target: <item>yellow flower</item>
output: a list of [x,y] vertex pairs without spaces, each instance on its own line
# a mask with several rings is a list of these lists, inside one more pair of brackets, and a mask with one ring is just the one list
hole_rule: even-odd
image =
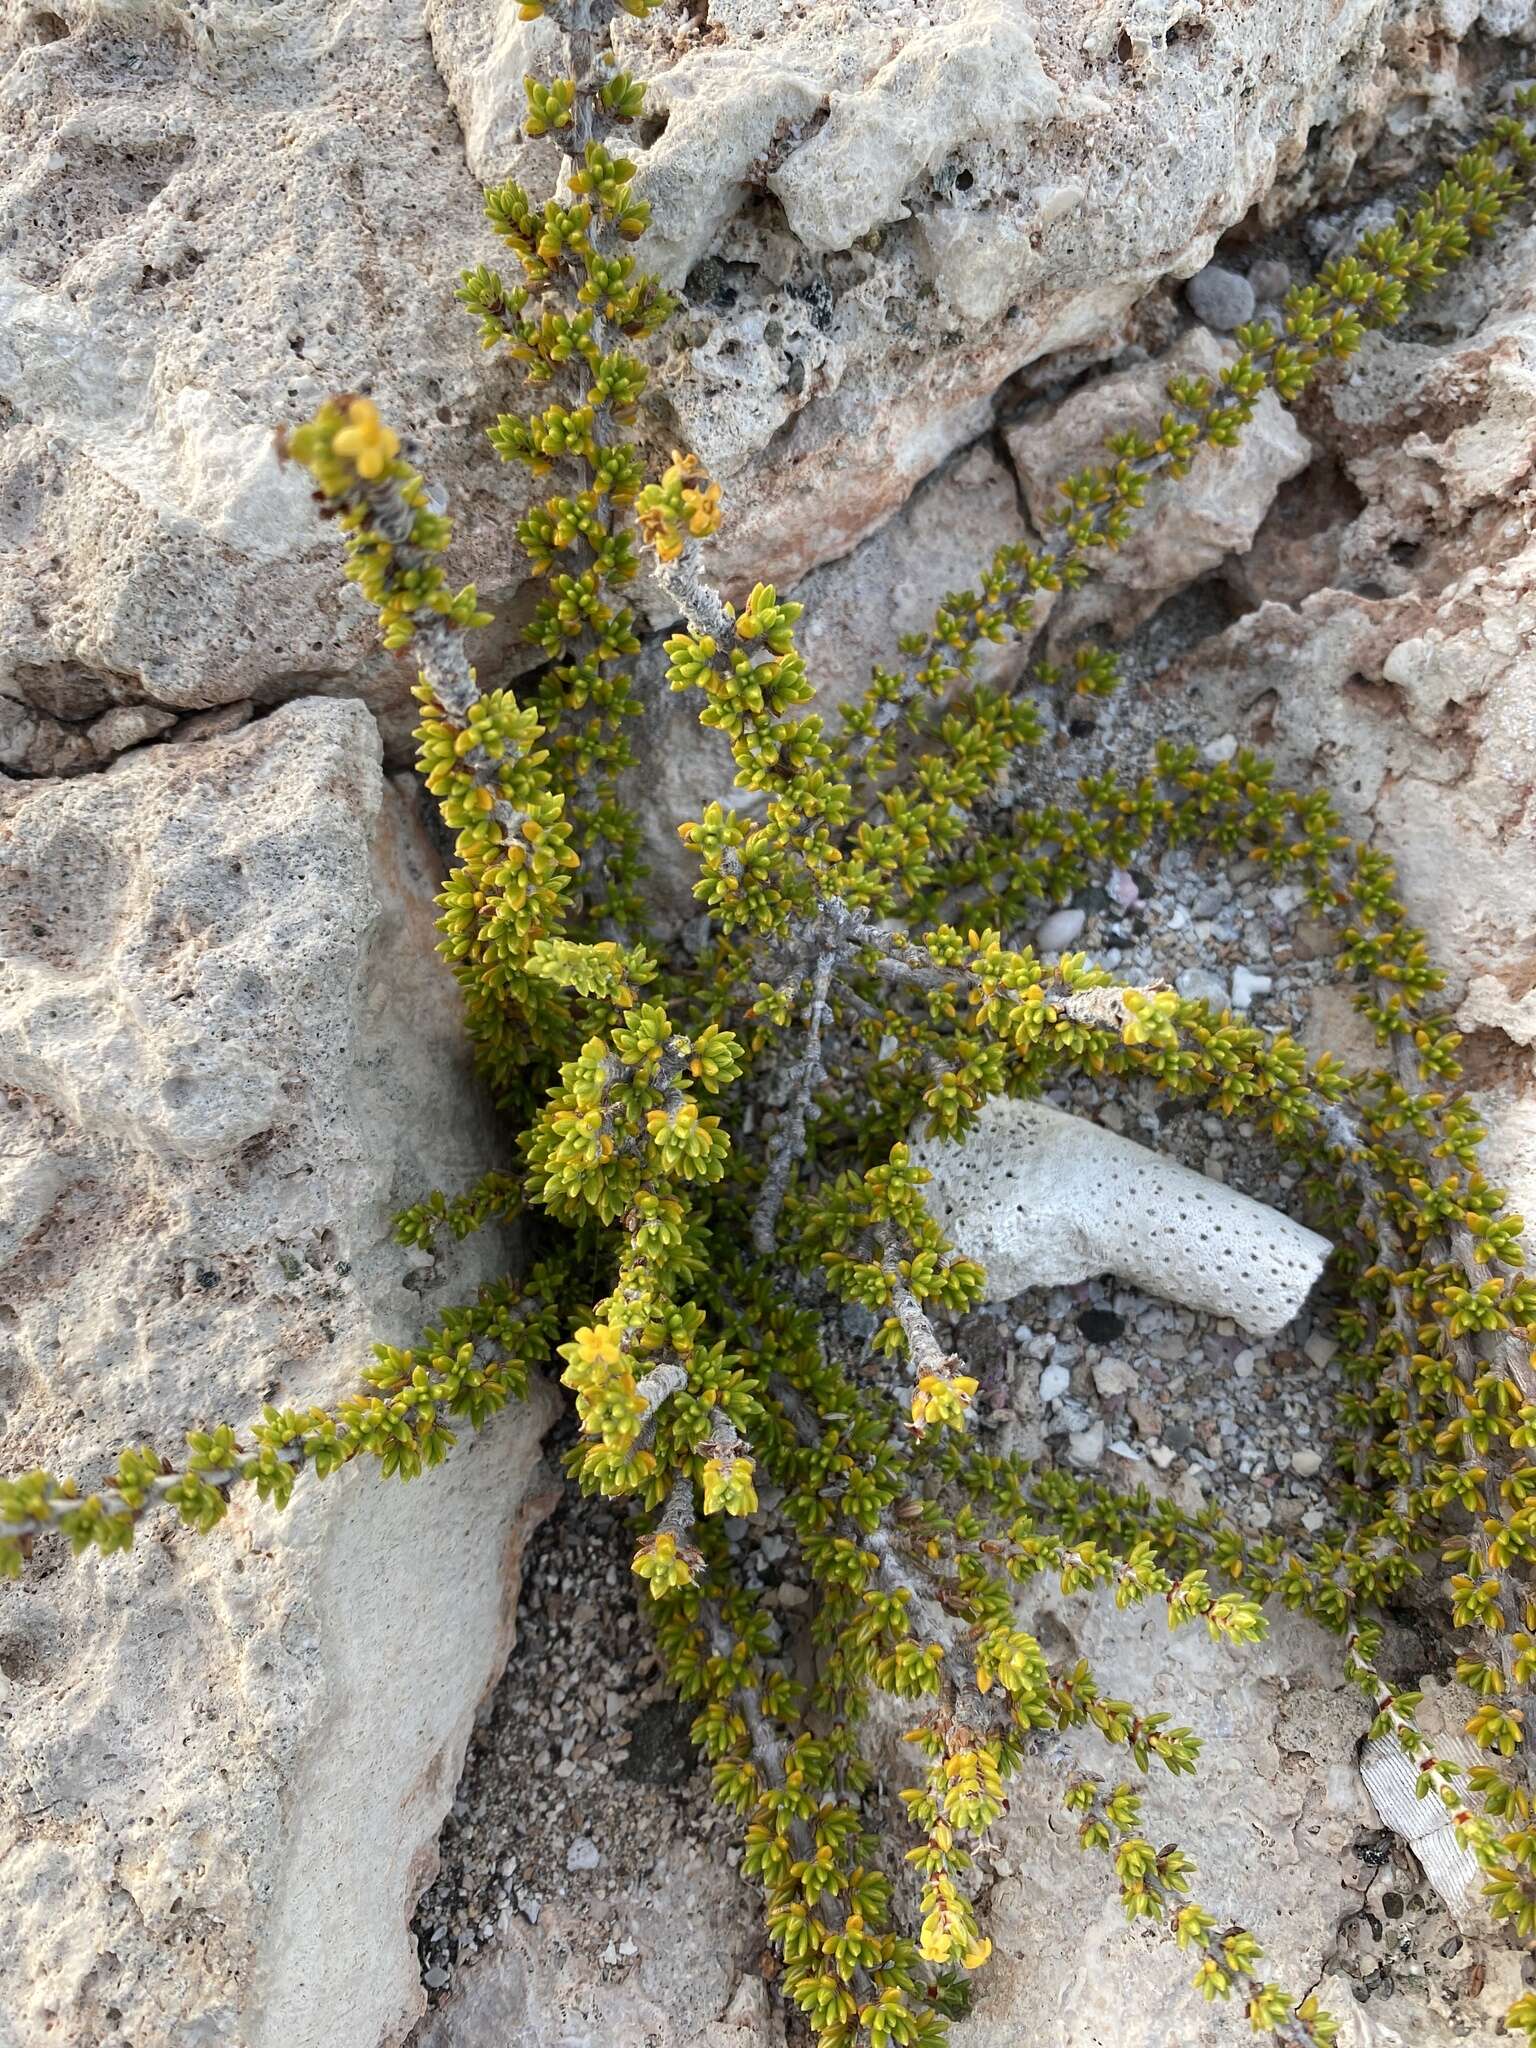
[[919,1433],[934,1425],[948,1425],[957,1429],[965,1427],[965,1414],[979,1383],[973,1376],[961,1374],[950,1376],[928,1372],[921,1376],[912,1399],[912,1420]]
[[576,1329],[571,1347],[562,1347],[563,1351],[574,1350],[577,1361],[584,1365],[617,1365],[623,1356],[619,1332],[607,1324]]
[[336,433],[332,446],[337,455],[351,460],[359,476],[368,480],[378,479],[399,450],[399,438],[383,422],[374,403],[367,398],[355,398],[349,404],[347,414],[348,424]]

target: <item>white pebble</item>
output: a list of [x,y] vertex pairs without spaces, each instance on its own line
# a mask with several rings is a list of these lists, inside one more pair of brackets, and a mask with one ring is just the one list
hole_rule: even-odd
[[1107,894],[1122,909],[1128,909],[1137,902],[1139,895],[1138,886],[1129,871],[1119,867],[1112,869],[1106,886]]
[[1338,1350],[1337,1342],[1322,1331],[1314,1331],[1309,1337],[1304,1347],[1305,1356],[1319,1371],[1326,1368]]
[[1246,1380],[1252,1377],[1255,1367],[1255,1352],[1250,1348],[1244,1348],[1237,1353],[1232,1362],[1233,1371],[1236,1378]]
[[1247,967],[1239,965],[1234,971],[1232,979],[1232,1007],[1238,1010],[1248,1010],[1255,996],[1268,994],[1273,988],[1272,977],[1254,972]]
[[1073,1463],[1085,1468],[1098,1466],[1103,1454],[1105,1434],[1102,1422],[1095,1422],[1089,1429],[1073,1432],[1068,1439],[1068,1453]]
[[1238,750],[1238,742],[1235,736],[1227,733],[1207,743],[1202,749],[1202,756],[1209,764],[1220,765],[1232,760]]
[[573,1872],[594,1870],[600,1866],[601,1854],[594,1842],[589,1838],[581,1836],[571,1840],[566,1853],[566,1869]]
[[1177,976],[1175,986],[1178,994],[1187,1000],[1203,1001],[1217,1009],[1226,1009],[1229,1001],[1227,986],[1222,977],[1209,969],[1197,966],[1185,969]]
[[1293,1452],[1290,1460],[1291,1470],[1299,1477],[1308,1478],[1316,1476],[1321,1470],[1323,1462],[1322,1454],[1310,1448]]
[[1081,935],[1086,923],[1086,911],[1074,908],[1064,908],[1051,913],[1038,926],[1036,935],[1039,946],[1048,952],[1059,952],[1069,947]]
[[1042,1404],[1057,1401],[1066,1393],[1070,1383],[1070,1372],[1064,1365],[1050,1365],[1043,1370],[1039,1383],[1039,1393]]

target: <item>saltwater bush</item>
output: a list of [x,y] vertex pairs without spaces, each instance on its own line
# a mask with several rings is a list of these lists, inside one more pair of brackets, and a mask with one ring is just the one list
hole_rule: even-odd
[[[519,1135],[516,1161],[451,1200],[437,1192],[398,1220],[405,1245],[521,1216],[529,1264],[376,1365],[335,1410],[283,1411],[190,1434],[180,1460],[133,1447],[98,1494],[39,1471],[0,1485],[0,1567],[16,1574],[39,1535],[118,1552],[159,1503],[207,1531],[241,1485],[281,1508],[298,1480],[371,1457],[385,1476],[415,1477],[524,1390],[529,1370],[558,1360],[582,1430],[569,1467],[581,1490],[633,1499],[636,1574],[721,1799],[738,1812],[790,1997],[824,2046],[936,2044],[990,1950],[966,1885],[974,1852],[1046,1731],[1089,1722],[1134,1771],[1195,1769],[1197,1736],[1106,1693],[1086,1664],[1056,1665],[1014,1615],[1014,1588],[1045,1572],[1067,1593],[1162,1603],[1170,1621],[1243,1645],[1276,1599],[1334,1630],[1371,1733],[1396,1737],[1486,1873],[1490,1906],[1522,1942],[1536,1934],[1536,1852],[1526,1748],[1536,1653],[1535,1285],[1519,1269],[1519,1224],[1483,1179],[1436,971],[1394,897],[1389,863],[1342,833],[1326,793],[1287,791],[1251,752],[1218,766],[1168,744],[1139,779],[1085,778],[1076,805],[993,812],[988,792],[1046,729],[1036,697],[974,680],[979,646],[1034,633],[1038,595],[1077,585],[1131,531],[1153,476],[1182,477],[1198,450],[1236,443],[1265,391],[1287,402],[1436,283],[1506,213],[1536,165],[1522,101],[1409,212],[1288,295],[1281,326],[1250,325],[1220,378],[1175,378],[1158,421],[1126,423],[1100,465],[1068,478],[1041,546],[1007,546],[836,722],[821,718],[794,632],[802,608],[761,583],[737,606],[710,586],[702,546],[725,516],[720,491],[685,453],[651,479],[632,433],[649,377],[643,348],[675,308],[634,252],[648,219],[617,141],[645,94],[609,57],[606,0],[578,0],[571,78],[528,82],[529,132],[567,141],[565,182],[541,204],[510,182],[485,199],[519,276],[473,270],[459,297],[527,378],[532,406],[490,429],[497,452],[551,485],[517,530],[543,595],[527,633],[543,662],[527,695],[480,687],[465,641],[488,617],[444,572],[451,525],[371,399],[341,394],[285,439],[346,539],[348,572],[418,671],[420,771],[456,840],[439,926],[480,1064]],[[1302,1544],[978,1450],[966,1428],[976,1382],[934,1323],[977,1301],[984,1276],[936,1227],[907,1147],[914,1130],[962,1140],[989,1095],[1033,1093],[1077,1067],[1253,1120],[1301,1167],[1308,1212],[1335,1240],[1336,1327],[1348,1383],[1329,1526]],[[1107,865],[1168,842],[1211,847],[1295,880],[1340,934],[1339,966],[1382,1051],[1362,1074],[1158,986],[1123,986],[1079,954],[1046,960],[1010,937]],[[624,804],[640,635],[624,593],[645,566],[677,607],[667,675],[733,758],[740,808],[710,802],[684,827],[709,937],[666,945],[650,927],[635,819]],[[1060,1788],[1085,1850],[1106,1852],[1127,1912],[1166,1920],[1207,1998],[1231,1999],[1253,2032],[1316,2048],[1337,2034],[1328,2013],[1263,1978],[1258,1942],[1193,1900],[1189,1858],[1145,1840],[1134,1786],[1073,1775]],[[1385,1602],[1446,1596],[1483,1763],[1469,1771],[1434,1757],[1372,1663]],[[771,1480],[814,1590],[815,1683],[793,1678],[776,1623],[737,1578],[731,1523],[758,1513],[758,1475]],[[902,1701],[919,1766],[901,1842],[870,1834],[863,1725],[872,1690]],[[879,1315],[885,1380],[852,1379],[822,1311],[837,1296]],[[1112,690],[1114,656],[1091,646],[1033,678],[1046,696]],[[1509,2011],[1508,2029],[1536,2041],[1536,1994]]]

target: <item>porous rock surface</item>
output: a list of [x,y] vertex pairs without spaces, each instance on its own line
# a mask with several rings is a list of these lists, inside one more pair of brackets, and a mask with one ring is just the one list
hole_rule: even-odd
[[1302,414],[1318,460],[1276,507],[1233,577],[1247,611],[1169,671],[1160,697],[1204,735],[1227,733],[1272,757],[1286,782],[1329,787],[1347,824],[1393,858],[1408,911],[1447,976],[1469,1076],[1492,1112],[1487,1168],[1528,1216],[1536,1199],[1536,962],[1531,913],[1536,891],[1536,565],[1536,230],[1515,228],[1440,290],[1407,332],[1369,336],[1358,359],[1324,382]]
[[1229,2048],[1236,2023],[1230,2005],[1205,2003],[1190,1983],[1191,1969],[1162,1926],[1127,1923],[1108,1858],[1083,1851],[1061,1803],[1062,1767],[1133,1780],[1144,1797],[1143,1832],[1155,1843],[1177,1842],[1198,1865],[1189,1896],[1252,1930],[1265,1949],[1264,1971],[1299,1996],[1313,1986],[1341,2025],[1340,2048],[1448,2048],[1453,2041],[1490,2041],[1501,2004],[1518,1993],[1518,1958],[1493,1948],[1466,1994],[1450,1998],[1422,1977],[1401,2003],[1357,2003],[1337,1966],[1341,1927],[1385,1884],[1369,1836],[1376,1820],[1355,1762],[1361,1726],[1359,1696],[1341,1679],[1337,1641],[1306,1620],[1276,1610],[1264,1643],[1237,1649],[1212,1642],[1198,1627],[1170,1636],[1160,1605],[1118,1612],[1108,1600],[1063,1602],[1057,1596],[1022,1612],[1052,1658],[1084,1656],[1107,1693],[1167,1712],[1175,1724],[1192,1727],[1205,1743],[1194,1778],[1118,1771],[1096,1734],[1071,1731],[1048,1767],[1028,1764],[1012,1786],[984,1919],[995,1951],[976,1981],[974,2012],[952,2029],[952,2048],[1151,2048]]
[[[0,1064],[6,1128],[0,1172],[0,1471],[48,1467],[98,1484],[121,1444],[179,1449],[182,1430],[252,1417],[264,1401],[331,1404],[355,1386],[373,1340],[408,1342],[440,1305],[468,1299],[508,1256],[493,1232],[427,1260],[391,1243],[391,1212],[433,1186],[465,1186],[499,1156],[459,1030],[455,987],[432,951],[433,857],[404,798],[382,778],[378,732],[361,704],[310,700],[201,746],[162,745],[79,781],[0,788]],[[23,1583],[0,1591],[0,2040],[9,2048],[197,2043],[213,2048],[367,2048],[399,2042],[424,2004],[407,1926],[459,1768],[474,1706],[508,1651],[522,1539],[550,1495],[537,1458],[550,1397],[539,1388],[417,1485],[383,1484],[371,1467],[301,1484],[283,1517],[244,1497],[208,1537],[155,1517],[129,1556],[76,1562],[44,1541]]]
[[[786,11],[776,0],[713,0],[622,27],[624,59],[650,86],[639,187],[655,209],[647,248],[671,281],[688,284],[689,311],[673,331],[665,388],[681,437],[727,486],[730,516],[718,556],[727,577],[788,577],[845,551],[902,503],[919,477],[986,426],[997,387],[1022,364],[1108,335],[1151,284],[1201,270],[1223,232],[1258,205],[1283,211],[1347,169],[1388,119],[1396,150],[1463,94],[1478,66],[1460,66],[1442,11],[1392,0],[1313,0],[1258,10],[1240,0],[1112,6],[1084,0],[1025,10],[1009,0],[818,0]],[[530,51],[547,47],[548,26],[519,27],[495,0],[431,0],[434,42],[477,177],[500,176],[521,157],[512,131]]]
[[405,738],[410,670],[380,653],[369,608],[337,579],[336,537],[315,519],[305,476],[275,461],[273,429],[303,419],[329,391],[366,388],[419,442],[434,479],[463,517],[454,565],[504,609],[510,600],[509,480],[479,429],[497,411],[497,390],[453,295],[460,269],[495,252],[418,9],[388,0],[337,0],[316,7],[241,0],[203,6],[20,2],[0,27],[0,693],[32,705],[49,726],[20,752],[0,716],[0,765],[26,773],[72,768],[81,723],[140,698],[175,711],[345,687],[386,707],[396,743]]
[[[160,0],[16,0],[0,36],[0,694],[33,708],[0,717],[0,764],[30,774],[87,766],[85,726],[122,703],[180,711],[324,691],[362,695],[378,708],[397,754],[409,744],[408,668],[378,655],[366,606],[336,582],[334,540],[313,522],[302,479],[272,462],[270,434],[334,389],[372,389],[461,517],[454,563],[499,613],[478,652],[483,674],[514,666],[521,598],[510,527],[528,486],[496,462],[479,430],[515,399],[516,380],[481,356],[452,295],[460,268],[497,255],[480,217],[480,182],[556,168],[552,143],[519,143],[523,73],[559,56],[559,32],[495,0]],[[1008,0],[818,0],[785,13],[776,0],[709,0],[620,26],[626,60],[652,83],[652,113],[634,135],[656,228],[644,251],[688,289],[690,308],[661,342],[667,409],[657,440],[692,445],[726,484],[730,515],[718,569],[732,584],[791,579],[846,552],[891,517],[924,475],[987,427],[1004,378],[1055,350],[1113,349],[1132,303],[1159,279],[1190,276],[1251,208],[1280,213],[1326,189],[1378,141],[1386,170],[1412,161],[1433,118],[1458,114],[1486,68],[1485,37],[1529,33],[1521,8],[1460,0],[1289,0],[1285,3],[1073,0],[1025,13]]]

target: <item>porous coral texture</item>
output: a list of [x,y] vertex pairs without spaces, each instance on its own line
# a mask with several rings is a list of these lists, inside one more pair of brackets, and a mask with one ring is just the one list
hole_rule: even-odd
[[1215,1315],[1228,1315],[1254,1335],[1272,1335],[1299,1313],[1321,1275],[1330,1248],[1327,1240],[1280,1212],[1111,1131],[1042,1103],[995,1097],[988,1102],[963,1145],[932,1138],[915,1147],[914,1158],[931,1173],[931,1208],[948,1237],[986,1267],[989,1300],[1004,1301],[1026,1290],[1074,1283],[1110,1272],[1147,1291]]

